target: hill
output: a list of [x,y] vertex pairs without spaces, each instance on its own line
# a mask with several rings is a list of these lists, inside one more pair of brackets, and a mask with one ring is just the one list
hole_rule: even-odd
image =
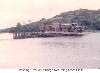
[[91,30],[89,29],[94,30],[100,30],[100,10],[92,10],[84,9],[80,9],[78,10],[71,11],[65,12],[64,12],[51,18],[47,19],[43,18],[39,21],[33,22],[25,25],[21,25],[19,22],[16,26],[16,27],[7,28],[6,31],[12,32],[21,31],[31,32],[32,31],[39,31],[39,26],[43,25],[44,24],[49,24],[47,25],[54,23],[62,23],[60,24],[65,23],[77,23],[81,25],[86,27],[87,30]]

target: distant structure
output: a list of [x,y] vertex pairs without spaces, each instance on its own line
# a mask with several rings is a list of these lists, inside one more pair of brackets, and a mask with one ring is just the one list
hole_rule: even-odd
[[27,38],[40,37],[50,37],[63,36],[80,36],[84,35],[79,33],[82,33],[84,30],[82,26],[79,26],[79,24],[75,23],[59,24],[61,23],[53,23],[52,25],[46,24],[40,26],[40,32],[17,32],[13,33],[13,38],[16,39],[22,39]]
[[58,23],[54,23],[51,25],[47,25],[49,24],[43,25],[40,27],[40,31],[44,32],[49,31],[62,32],[80,32],[80,33],[84,30],[82,26],[78,26],[80,25],[76,23],[72,23],[62,24]]

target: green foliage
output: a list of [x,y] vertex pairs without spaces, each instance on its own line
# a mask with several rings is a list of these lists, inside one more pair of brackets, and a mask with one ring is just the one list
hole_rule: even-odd
[[91,29],[100,30],[100,10],[91,10],[85,9],[81,9],[79,10],[71,11],[62,13],[53,17],[54,18],[47,19],[43,18],[39,21],[34,22],[24,25],[19,24],[21,23],[17,23],[16,27],[12,27],[6,30],[8,31],[9,29],[9,32],[35,32],[33,31],[37,32],[41,30],[39,29],[41,25],[45,24],[49,24],[47,25],[54,23],[77,23],[84,26],[88,27],[88,29]]
[[21,25],[19,22],[16,26],[17,27],[11,27],[9,30],[9,32],[13,33],[16,32],[35,32],[39,31],[39,26],[34,24]]

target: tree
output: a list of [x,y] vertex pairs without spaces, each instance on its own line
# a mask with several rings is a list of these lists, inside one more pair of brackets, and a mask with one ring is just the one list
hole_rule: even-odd
[[18,22],[16,26],[16,31],[14,32],[23,32],[23,29],[22,25]]

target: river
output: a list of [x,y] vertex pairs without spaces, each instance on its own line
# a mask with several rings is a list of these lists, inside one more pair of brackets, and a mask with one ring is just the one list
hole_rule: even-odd
[[78,37],[74,36],[58,37],[39,38],[35,38],[21,39],[16,39],[16,40],[12,38],[12,34],[6,33],[4,33],[0,34],[0,68],[34,68],[80,68],[91,69],[100,68],[100,32],[90,32],[90,33],[84,36]]

